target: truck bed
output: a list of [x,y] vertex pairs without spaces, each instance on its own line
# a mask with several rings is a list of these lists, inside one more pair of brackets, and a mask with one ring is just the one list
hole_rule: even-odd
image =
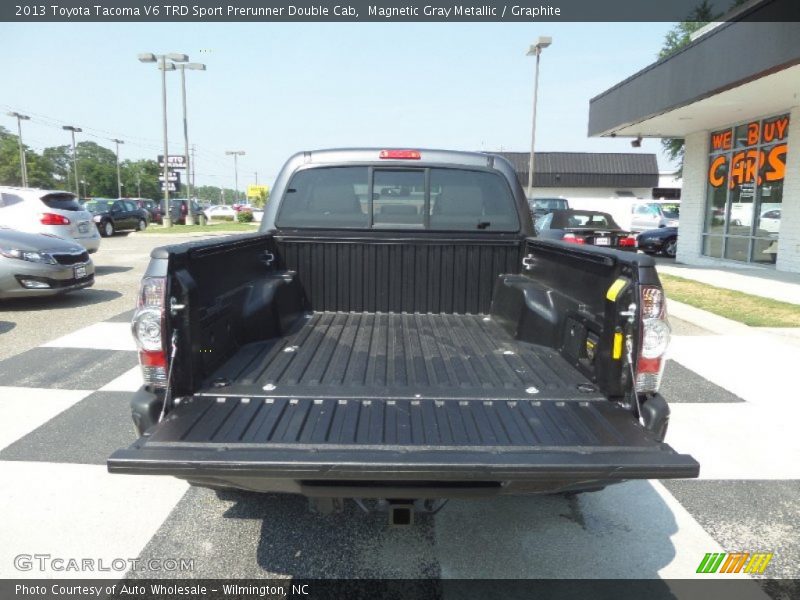
[[603,397],[595,387],[553,349],[515,340],[488,315],[314,312],[302,316],[298,325],[284,337],[243,346],[195,395],[180,402],[164,421],[128,449],[118,451],[108,460],[111,472],[174,475],[207,485],[227,485],[260,491],[281,490],[311,494],[371,497],[434,497],[496,493],[530,493],[596,485],[632,478],[697,476],[697,462],[675,452],[632,418],[629,410]]
[[588,380],[551,348],[514,340],[491,316],[484,315],[315,312],[306,314],[289,334],[283,337],[244,346],[212,376],[198,395],[270,396],[275,398],[444,399],[484,399],[489,400],[603,398]]

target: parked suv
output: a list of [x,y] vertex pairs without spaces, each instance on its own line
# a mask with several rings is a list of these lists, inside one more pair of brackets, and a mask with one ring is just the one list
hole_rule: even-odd
[[[188,211],[189,199],[170,199],[170,215],[173,223],[178,224],[186,224],[186,218]],[[204,225],[207,223],[207,218],[202,209],[194,198],[191,201],[191,209],[195,224]]]
[[99,248],[101,240],[97,230],[92,225],[92,215],[83,208],[75,195],[69,192],[18,187],[0,186],[0,223],[16,230],[32,233],[48,234],[67,239],[71,239],[82,245],[90,253],[95,253]]
[[148,214],[146,210],[137,207],[133,201],[129,200],[94,199],[85,203],[86,209],[92,213],[94,222],[102,236],[109,237],[119,230],[146,230],[148,219]]
[[160,224],[163,222],[163,213],[161,204],[161,201],[141,198],[129,198],[138,208],[146,210],[149,217],[149,222]]

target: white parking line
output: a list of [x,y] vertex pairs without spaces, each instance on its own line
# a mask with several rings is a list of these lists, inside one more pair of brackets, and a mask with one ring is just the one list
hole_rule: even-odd
[[435,528],[436,550],[443,578],[597,578],[601,579],[630,578],[695,578],[697,568],[706,553],[725,551],[658,481],[633,481],[611,486],[603,491],[579,495],[573,502],[559,496],[542,496],[499,498],[475,501],[453,501],[437,515]]
[[[0,545],[0,578],[118,578],[125,574],[111,568],[113,559],[135,559],[186,491],[188,484],[172,478],[112,475],[102,466],[29,462],[0,461],[0,478],[3,482],[3,492],[0,496],[0,539],[16,541]],[[15,568],[15,557],[21,554],[50,554],[51,558],[76,559],[79,566],[82,559],[94,560],[95,571],[41,570],[20,571]],[[111,571],[97,571],[100,559]],[[160,557],[161,558],[192,558],[190,556]]]
[[3,417],[0,421],[0,449],[4,448],[21,438],[92,393],[94,390],[70,390],[17,387],[8,387],[2,386],[0,390],[0,413]]
[[99,391],[136,392],[142,385],[142,373],[141,368],[137,366],[124,373],[98,390]]
[[136,347],[132,337],[129,323],[107,322],[98,322],[46,343],[41,347],[62,347],[111,350],[128,350],[135,351]]

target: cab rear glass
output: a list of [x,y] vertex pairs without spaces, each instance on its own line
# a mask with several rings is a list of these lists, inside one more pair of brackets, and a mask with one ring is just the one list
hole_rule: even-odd
[[519,222],[515,200],[510,187],[502,175],[490,171],[436,167],[391,167],[342,166],[307,168],[295,173],[287,186],[275,224],[282,228],[371,229],[415,229],[435,231],[488,231],[515,232],[519,230]]

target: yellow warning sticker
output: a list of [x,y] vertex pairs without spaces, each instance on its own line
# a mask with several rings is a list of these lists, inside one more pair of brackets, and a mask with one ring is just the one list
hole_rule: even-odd
[[610,301],[615,302],[619,294],[628,284],[629,280],[625,278],[618,278],[609,288],[606,294],[606,298]]
[[616,332],[614,336],[613,346],[612,353],[612,357],[614,360],[618,360],[622,357],[623,336],[621,332]]

